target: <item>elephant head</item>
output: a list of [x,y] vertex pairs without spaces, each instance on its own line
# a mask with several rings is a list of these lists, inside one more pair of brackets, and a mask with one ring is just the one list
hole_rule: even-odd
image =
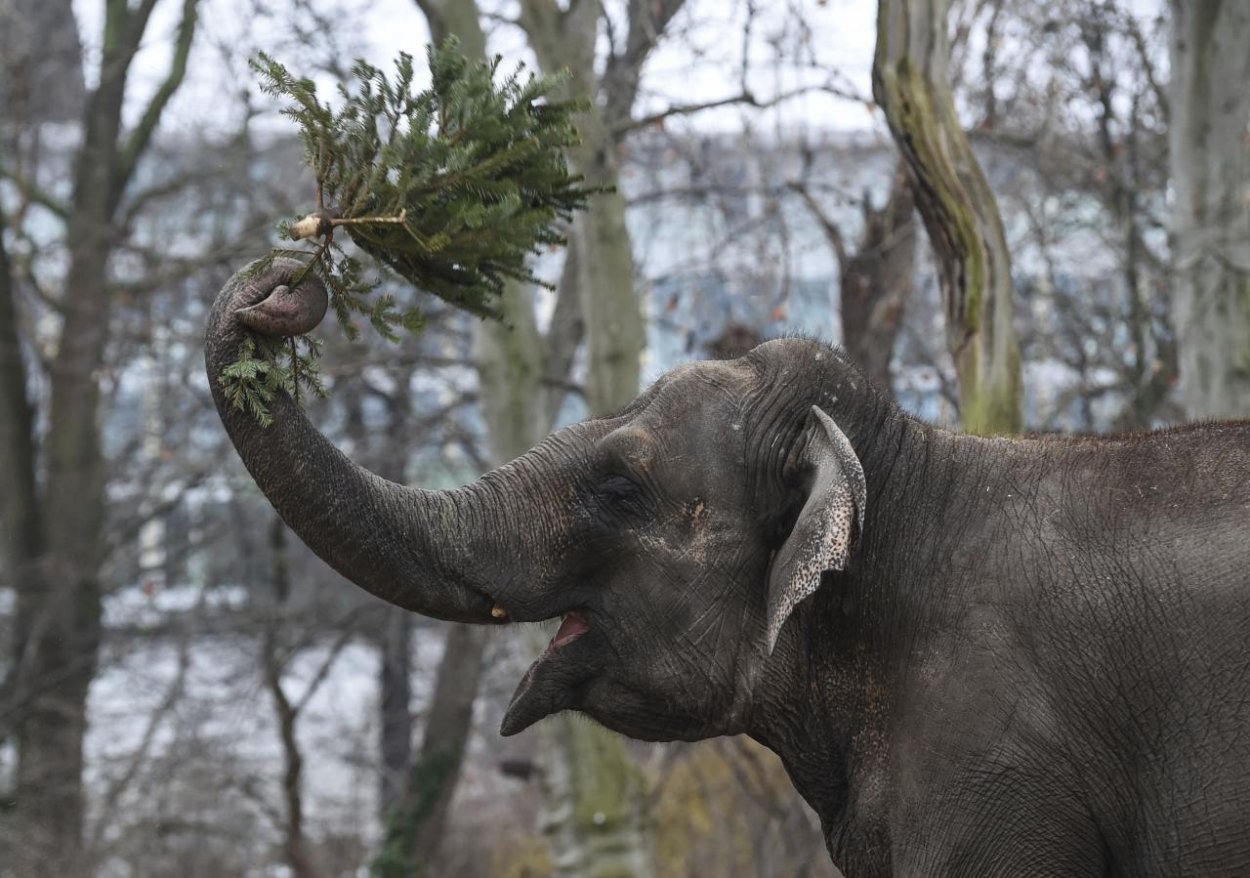
[[277,259],[264,272],[240,272],[224,287],[212,310],[205,357],[216,406],[250,473],[291,528],[325,561],[355,583],[386,601],[432,617],[492,625],[563,618],[558,633],[522,680],[503,721],[503,734],[514,734],[553,712],[573,708],[624,734],[645,739],[694,739],[745,731],[763,698],[765,670],[802,652],[802,610],[828,573],[847,567],[864,522],[870,496],[857,448],[882,429],[892,410],[836,350],[799,338],[769,342],[737,360],[692,364],[670,371],[621,412],[562,428],[525,455],[458,490],[435,492],[391,484],[354,465],[313,428],[291,399],[273,400],[273,425],[263,428],[228,403],[218,378],[236,356],[245,331],[285,335],[309,331],[325,311],[325,290],[310,276],[295,289],[289,285],[299,264]]

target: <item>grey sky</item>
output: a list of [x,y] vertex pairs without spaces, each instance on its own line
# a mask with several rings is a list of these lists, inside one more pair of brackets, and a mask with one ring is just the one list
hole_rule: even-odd
[[[310,0],[317,12],[329,15],[333,26],[320,30],[307,15],[292,21],[288,3],[276,0],[202,0],[201,25],[187,81],[167,121],[167,127],[229,126],[232,113],[237,113],[239,89],[250,85],[255,94],[254,79],[239,58],[227,59],[231,46],[265,47],[296,72],[306,73],[332,55],[332,43],[348,58],[359,56],[384,65],[401,50],[420,55],[428,38],[425,22],[413,0]],[[757,0],[755,23],[747,48],[751,69],[749,88],[761,99],[808,85],[828,81],[833,70],[842,89],[869,96],[876,0]],[[690,0],[670,30],[674,33],[656,52],[646,70],[639,112],[647,114],[678,104],[711,100],[739,93],[744,26],[750,5],[744,0]],[[860,131],[873,125],[873,114],[865,105],[824,94],[807,94],[792,99],[770,114],[733,107],[711,110],[690,118],[689,124],[704,130],[737,131],[748,112],[756,125],[788,130],[798,127]],[[159,0],[147,41],[134,68],[128,104],[132,118],[165,73],[181,4],[173,0]],[[785,40],[787,56],[798,38],[795,14],[786,7],[792,7],[811,32],[813,64],[802,70],[793,63],[777,65],[770,41]],[[96,0],[76,0],[74,5],[88,55],[88,74],[97,53],[102,4]],[[518,28],[494,24],[490,49],[505,55],[505,64],[532,60]],[[313,30],[322,46],[296,49],[295,30]],[[516,17],[512,3],[483,0],[482,7],[508,18]],[[605,0],[610,11],[620,6],[612,0]]]

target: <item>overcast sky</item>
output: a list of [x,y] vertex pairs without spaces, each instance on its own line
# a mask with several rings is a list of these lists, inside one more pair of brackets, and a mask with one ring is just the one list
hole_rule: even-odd
[[[235,47],[264,47],[298,73],[308,73],[331,57],[362,57],[383,66],[401,50],[421,56],[429,35],[414,0],[307,0],[326,20],[322,26],[307,14],[291,20],[287,0],[202,0],[201,25],[187,82],[172,109],[167,127],[228,126],[239,105],[239,90],[247,87],[255,94],[254,80]],[[760,99],[836,76],[839,87],[868,96],[877,0],[754,0],[759,9],[747,51],[751,69],[750,86]],[[649,114],[676,103],[710,100],[739,93],[748,0],[689,0],[670,28],[671,35],[648,64],[639,111]],[[768,114],[732,108],[709,111],[682,123],[709,130],[737,131],[749,116],[757,126],[855,130],[870,127],[874,117],[864,105],[813,94],[799,97]],[[132,122],[167,66],[181,2],[159,0],[149,35],[134,69],[128,102]],[[518,28],[492,23],[491,50],[503,54],[508,64],[521,60],[533,62]],[[809,41],[816,63],[805,69],[775,63],[773,41],[784,41],[789,58],[799,38],[799,17],[812,34]],[[98,52],[102,1],[74,0],[89,60]],[[482,6],[509,18],[515,17],[514,3],[482,0]],[[300,31],[311,32],[318,45],[297,48]],[[606,0],[609,10],[617,0]]]

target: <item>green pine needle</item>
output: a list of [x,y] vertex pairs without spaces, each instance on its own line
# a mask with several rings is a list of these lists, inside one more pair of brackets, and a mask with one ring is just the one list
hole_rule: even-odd
[[278,392],[290,393],[298,402],[302,390],[325,397],[325,391],[317,371],[317,360],[320,350],[319,342],[308,336],[292,339],[274,338],[247,333],[236,361],[225,368],[218,378],[231,404],[238,410],[250,413],[263,428],[273,423],[268,406]]

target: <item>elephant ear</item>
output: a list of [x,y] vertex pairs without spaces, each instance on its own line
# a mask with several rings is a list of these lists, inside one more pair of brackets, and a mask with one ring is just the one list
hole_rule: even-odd
[[853,534],[862,527],[866,503],[866,482],[861,464],[850,442],[834,421],[820,408],[813,406],[800,465],[811,472],[809,493],[790,534],[775,556],[769,577],[767,648],[772,652],[782,627],[798,603],[818,589],[825,571],[844,569],[848,563]]

